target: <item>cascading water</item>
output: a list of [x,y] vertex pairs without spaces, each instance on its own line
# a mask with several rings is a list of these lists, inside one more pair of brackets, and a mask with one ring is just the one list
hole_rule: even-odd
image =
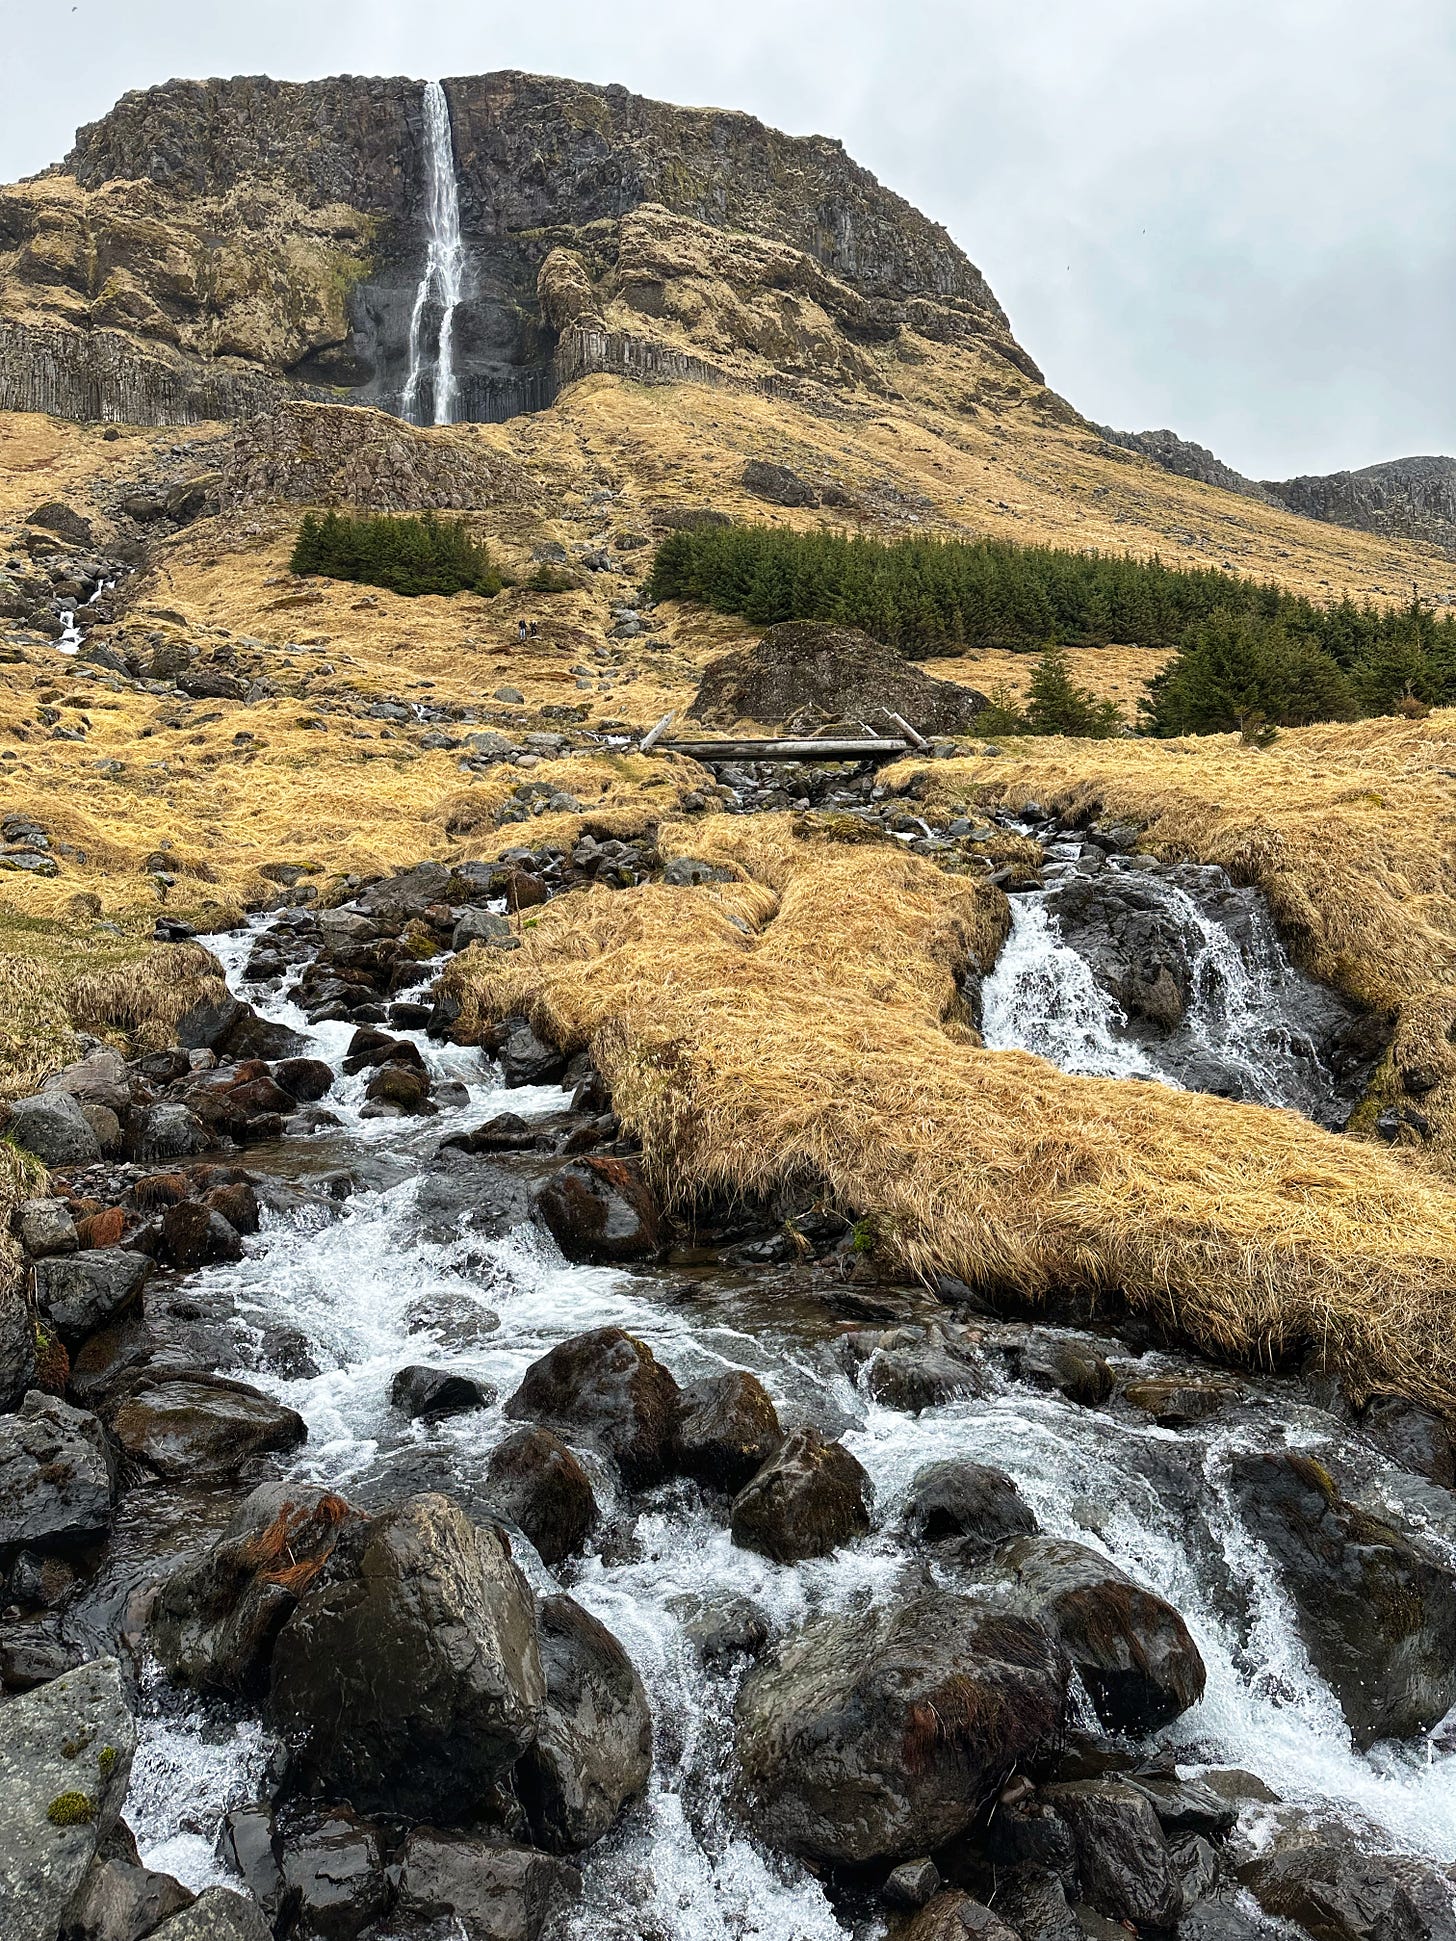
[[414,300],[410,321],[408,373],[401,400],[401,413],[409,422],[442,425],[456,422],[460,387],[454,365],[453,333],[455,313],[463,293],[465,254],[461,235],[458,190],[448,103],[441,83],[433,80],[425,83],[423,96],[427,178],[427,258]]
[[[597,1326],[622,1325],[645,1340],[681,1381],[740,1367],[762,1379],[787,1426],[809,1420],[841,1435],[876,1485],[876,1534],[817,1562],[785,1567],[734,1546],[719,1514],[692,1488],[672,1483],[633,1499],[587,1454],[610,1534],[554,1577],[518,1537],[515,1553],[540,1590],[563,1586],[619,1637],[647,1686],[655,1721],[650,1792],[583,1861],[583,1897],[551,1934],[581,1941],[839,1941],[884,1933],[876,1917],[850,1919],[809,1870],[761,1849],[732,1809],[732,1674],[705,1672],[691,1633],[696,1615],[746,1598],[777,1634],[815,1612],[896,1601],[930,1574],[954,1585],[954,1566],[930,1561],[901,1535],[899,1509],[918,1468],[946,1455],[989,1461],[1015,1478],[1046,1532],[1096,1549],[1182,1610],[1209,1669],[1206,1696],[1166,1735],[1185,1771],[1232,1765],[1252,1772],[1290,1804],[1340,1819],[1367,1845],[1456,1861],[1456,1757],[1438,1741],[1356,1752],[1336,1699],[1310,1664],[1265,1549],[1245,1525],[1227,1479],[1237,1452],[1286,1444],[1321,1456],[1349,1431],[1285,1391],[1247,1381],[1232,1418],[1175,1434],[1127,1411],[1085,1408],[999,1377],[990,1394],[908,1414],[879,1405],[844,1372],[833,1313],[740,1278],[684,1286],[669,1273],[570,1265],[530,1226],[486,1242],[428,1212],[433,1150],[444,1137],[506,1107],[530,1119],[560,1108],[565,1096],[553,1086],[503,1090],[477,1054],[413,1036],[437,1079],[464,1083],[470,1098],[427,1121],[362,1118],[364,1077],[340,1078],[330,1101],[342,1126],[262,1161],[297,1179],[347,1168],[357,1188],[340,1213],[271,1215],[241,1262],[207,1268],[188,1283],[194,1304],[225,1312],[244,1347],[287,1329],[318,1372],[249,1374],[304,1415],[310,1433],[293,1473],[338,1488],[366,1508],[433,1486],[484,1517],[482,1482],[491,1448],[515,1427],[500,1404],[431,1424],[403,1421],[389,1406],[392,1372],[421,1358],[512,1392],[529,1363],[557,1341]],[[252,1796],[269,1747],[252,1720],[181,1699],[154,1678],[129,1808],[146,1858],[197,1883],[220,1877],[213,1841],[224,1809]],[[1006,985],[1030,965],[1042,993],[1068,993],[1063,1054],[1130,1074],[1127,1049],[1095,1017],[1088,985],[1037,904],[1022,905]],[[1427,1539],[1456,1559],[1456,1517],[1430,1490],[1419,1513]],[[309,1048],[339,1069],[351,1026],[318,1025]],[[1369,1498],[1388,1502],[1400,1478],[1361,1445]],[[1122,1375],[1172,1366],[1101,1343]],[[305,1029],[297,1008],[248,988],[265,1015]],[[234,987],[252,936],[220,946]],[[987,1020],[1022,1015],[991,994]]]
[[1155,1069],[1140,1047],[1118,1032],[1125,1021],[1115,1000],[1100,988],[1089,963],[1061,939],[1043,900],[1023,896],[1012,901],[1012,929],[991,976],[982,988],[983,1036],[989,1049],[1029,1049],[1075,1075],[1137,1078],[1158,1076]]

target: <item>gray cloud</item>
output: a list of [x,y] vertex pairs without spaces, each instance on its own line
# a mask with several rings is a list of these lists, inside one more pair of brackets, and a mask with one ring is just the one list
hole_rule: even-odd
[[1051,382],[1091,416],[1134,429],[1168,423],[1257,477],[1327,470],[1411,452],[1456,451],[1456,225],[1452,225],[1456,159],[1456,15],[1443,0],[1093,0],[907,0],[646,4],[646,0],[557,0],[548,10],[444,0],[287,0],[208,10],[186,0],[64,0],[7,22],[6,114],[0,125],[0,179],[12,180],[61,158],[77,122],[100,115],[119,93],[175,75],[262,71],[294,79],[338,71],[452,74],[514,66],[624,84],[672,100],[743,108],[792,131],[832,133],[884,180],[946,225],[987,275]]

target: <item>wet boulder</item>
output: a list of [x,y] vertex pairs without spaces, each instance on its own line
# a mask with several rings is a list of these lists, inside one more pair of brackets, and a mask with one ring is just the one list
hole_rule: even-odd
[[816,1428],[806,1427],[792,1432],[733,1500],[729,1513],[734,1543],[787,1565],[826,1555],[870,1530],[872,1485],[861,1464],[841,1443],[827,1439]]
[[596,1526],[600,1515],[591,1482],[580,1461],[560,1438],[545,1428],[534,1426],[518,1430],[495,1447],[490,1456],[486,1480],[486,1497],[496,1515],[518,1527],[534,1547],[544,1563],[553,1567],[580,1548]]
[[101,1143],[77,1100],[68,1093],[41,1093],[13,1103],[6,1132],[11,1140],[51,1169],[92,1163],[101,1158]]
[[113,1321],[138,1298],[150,1272],[151,1263],[143,1254],[106,1247],[38,1261],[35,1273],[37,1306],[67,1347],[72,1348]]
[[936,1894],[907,1925],[896,1931],[896,1941],[1021,1941],[1021,1937],[995,1912],[959,1889],[952,1888]]
[[587,1438],[612,1458],[631,1487],[646,1487],[663,1479],[670,1470],[673,1432],[680,1412],[680,1391],[672,1375],[658,1363],[646,1344],[619,1328],[607,1327],[569,1338],[530,1366],[505,1411],[512,1420],[535,1420],[564,1433]]
[[219,1537],[167,1579],[156,1596],[149,1637],[155,1654],[173,1679],[198,1691],[236,1698],[254,1695],[265,1685],[272,1648],[278,1633],[329,1558],[351,1513],[342,1499],[326,1491],[295,1484],[272,1482],[261,1485],[247,1498]]
[[464,1941],[537,1941],[551,1916],[580,1892],[580,1875],[569,1862],[537,1850],[471,1833],[454,1833],[421,1826],[409,1835],[401,1854],[398,1873],[398,1908],[418,1920],[449,1918],[451,1933]]
[[524,1181],[490,1159],[443,1147],[416,1188],[415,1215],[424,1238],[439,1242],[454,1240],[462,1229],[491,1239],[506,1233],[529,1219],[529,1195]]
[[117,1823],[127,1788],[136,1741],[133,1718],[123,1692],[119,1663],[113,1658],[99,1658],[0,1705],[0,1912],[7,1941],[52,1941],[70,1917],[98,1849]]
[[32,1259],[37,1259],[74,1253],[79,1245],[76,1228],[64,1199],[53,1197],[35,1197],[22,1202],[15,1219],[15,1231],[22,1246]]
[[279,1841],[279,1870],[284,1897],[293,1914],[289,1932],[301,1941],[350,1941],[387,1911],[391,1895],[384,1862],[384,1843],[380,1830],[345,1807],[298,1815],[281,1829]]
[[334,1080],[333,1070],[324,1060],[307,1056],[286,1058],[277,1064],[273,1074],[275,1081],[295,1103],[315,1103],[325,1097],[332,1088]]
[[1096,1407],[1108,1399],[1114,1388],[1114,1375],[1105,1358],[1086,1343],[1058,1336],[1035,1334],[1015,1348],[1010,1359],[1017,1378],[1034,1387],[1055,1390],[1082,1407]]
[[539,1608],[539,1638],[547,1694],[536,1738],[515,1769],[516,1791],[525,1809],[534,1842],[553,1852],[571,1852],[591,1846],[610,1829],[627,1803],[644,1792],[652,1763],[652,1719],[645,1691],[626,1651],[606,1627],[568,1596],[544,1598]]
[[674,1433],[674,1460],[677,1468],[708,1486],[733,1492],[741,1490],[782,1444],[783,1434],[774,1404],[760,1381],[748,1371],[732,1370],[692,1383],[682,1394],[681,1410]]
[[219,1261],[240,1260],[243,1252],[240,1235],[224,1215],[199,1202],[185,1201],[166,1208],[161,1217],[159,1259],[180,1270],[188,1271]]
[[1248,1887],[1266,1914],[1296,1925],[1319,1941],[1456,1941],[1456,1926],[1450,1878],[1440,1869],[1415,1857],[1361,1852],[1344,1830],[1310,1825],[1283,1829],[1265,1850],[1247,1859],[1237,1870],[1241,1883]]
[[1240,1400],[1244,1392],[1238,1384],[1219,1377],[1190,1376],[1153,1377],[1129,1383],[1122,1390],[1124,1401],[1147,1415],[1160,1426],[1170,1428],[1193,1426],[1220,1413]]
[[986,1556],[1009,1539],[1038,1534],[1038,1522],[1011,1477],[993,1467],[953,1456],[924,1466],[915,1475],[906,1499],[904,1518],[907,1529],[918,1541],[934,1543],[960,1539],[970,1551]]
[[1181,1875],[1154,1807],[1143,1793],[1115,1778],[1072,1782],[1047,1789],[1043,1797],[1072,1828],[1083,1896],[1098,1912],[1141,1931],[1166,1932],[1175,1926],[1185,1902]]
[[0,1413],[14,1409],[36,1381],[39,1344],[35,1315],[27,1298],[22,1278],[0,1272]]
[[1360,1427],[1385,1456],[1403,1468],[1448,1489],[1456,1489],[1456,1441],[1445,1418],[1401,1397],[1387,1396],[1374,1399],[1361,1414]]
[[1036,1623],[938,1590],[905,1601],[814,1619],[744,1679],[735,1708],[737,1752],[760,1829],[770,1844],[816,1863],[853,1865],[897,1862],[933,1851],[966,1830],[1012,1769],[1040,1758],[1060,1732],[1067,1689],[1067,1661],[1047,1633]]
[[209,1887],[181,1913],[174,1915],[159,1928],[152,1931],[155,1941],[273,1941],[272,1929],[252,1901],[226,1887]]
[[857,1331],[844,1337],[843,1350],[852,1364],[858,1363],[860,1384],[882,1406],[914,1414],[964,1397],[984,1394],[987,1383],[985,1366],[978,1355],[937,1324],[926,1327],[910,1326],[881,1331]]
[[1077,1544],[1040,1537],[1016,1539],[998,1552],[988,1569],[1007,1588],[1013,1607],[1042,1622],[1065,1649],[1104,1724],[1113,1730],[1140,1735],[1159,1729],[1201,1699],[1206,1679],[1206,1667],[1181,1615],[1167,1601],[1140,1587],[1105,1558]]
[[505,1020],[498,1043],[497,1054],[506,1086],[556,1084],[563,1077],[568,1061],[567,1054],[558,1051],[542,1042],[524,1018]]
[[284,1626],[274,1648],[269,1715],[294,1750],[303,1783],[330,1796],[347,1798],[356,1809],[409,1819],[463,1820],[475,1817],[491,1787],[535,1739],[546,1694],[531,1593],[499,1528],[476,1529],[448,1498],[430,1494],[414,1497],[356,1532],[336,1552]]
[[195,1370],[171,1372],[164,1369],[139,1375],[123,1394],[105,1407],[106,1424],[123,1452],[164,1477],[206,1484],[228,1481],[256,1456],[286,1452],[305,1442],[308,1428],[300,1415],[251,1386]]
[[31,1390],[17,1413],[0,1417],[0,1555],[18,1550],[61,1551],[78,1549],[100,1540],[112,1526],[113,1477],[111,1451],[98,1418],[55,1397]]
[[1307,1455],[1279,1453],[1234,1457],[1233,1486],[1243,1512],[1272,1555],[1278,1575],[1294,1605],[1300,1637],[1314,1665],[1336,1692],[1357,1744],[1363,1748],[1385,1737],[1408,1737],[1428,1729],[1456,1705],[1456,1574],[1435,1548],[1343,1499],[1328,1473]]
[[135,1158],[146,1163],[191,1157],[206,1151],[209,1144],[208,1132],[200,1116],[183,1102],[160,1101],[144,1110],[133,1143]]
[[412,1364],[396,1372],[391,1384],[391,1405],[411,1419],[434,1420],[445,1416],[486,1408],[496,1399],[496,1392],[490,1386],[460,1372]]
[[98,1852],[71,1911],[66,1941],[136,1941],[154,1932],[168,1917],[190,1906],[196,1897],[174,1877],[148,1869],[123,1855]]
[[556,1172],[540,1186],[533,1205],[537,1219],[547,1228],[568,1259],[580,1262],[612,1262],[646,1257],[657,1249],[661,1219],[660,1208],[635,1158],[591,1157],[573,1161]]

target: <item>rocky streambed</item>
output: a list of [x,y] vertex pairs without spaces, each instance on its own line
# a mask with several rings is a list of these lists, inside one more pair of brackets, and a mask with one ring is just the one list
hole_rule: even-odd
[[[19,1212],[42,1328],[6,1316],[0,1432],[1,1934],[136,1937],[799,1937],[1108,1941],[1114,1929],[1222,1941],[1300,1931],[1322,1941],[1456,1936],[1456,1463],[1445,1423],[1395,1400],[1357,1410],[1323,1377],[1256,1377],[1194,1359],[1130,1323],[1114,1333],[991,1308],[962,1286],[887,1283],[841,1217],[815,1203],[703,1208],[689,1227],[658,1207],[587,1060],[566,1061],[516,1020],[486,1049],[454,1045],[432,981],[442,955],[474,938],[509,948],[503,909],[583,873],[630,882],[651,855],[599,845],[456,874],[426,864],[321,912],[300,899],[215,942],[235,996],[184,1017],[176,1047],[130,1063],[99,1047],[13,1114],[10,1133],[52,1164],[51,1191]],[[1125,849],[1047,829],[1019,878],[1092,971],[1110,1034],[1192,1083],[1179,1033],[1205,1027],[1230,1070],[1264,1052],[1219,1041],[1219,993],[1191,946],[1181,1009],[1135,947]],[[1327,994],[1280,984],[1312,1047],[1294,1061],[1338,1116],[1346,1016]],[[1115,887],[1126,972],[1073,919],[1081,882]],[[1228,885],[1171,883],[1219,899],[1247,970],[1258,911]],[[974,850],[978,833],[911,823],[902,839]]]

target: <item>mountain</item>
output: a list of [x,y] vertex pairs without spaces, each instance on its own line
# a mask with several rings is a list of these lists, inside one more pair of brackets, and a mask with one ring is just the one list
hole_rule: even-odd
[[1146,457],[1170,472],[1287,509],[1305,517],[1358,530],[1418,541],[1456,553],[1456,458],[1441,456],[1400,458],[1355,470],[1323,475],[1305,475],[1282,481],[1252,481],[1218,460],[1212,452],[1165,429],[1130,434],[1099,425],[1101,435],[1115,445]]
[[[446,136],[464,260],[464,292],[453,322],[462,418],[495,421],[547,404],[563,383],[597,371],[724,379],[721,357],[760,353],[784,381],[875,386],[872,354],[910,328],[940,341],[971,341],[1032,381],[1040,379],[985,280],[943,229],[882,186],[832,139],[788,137],[741,113],[677,108],[608,87],[506,72],[444,82]],[[430,240],[431,142],[424,83],[345,77],[297,85],[260,78],[176,82],[125,96],[106,117],[81,129],[65,162],[0,195],[0,407],[149,424],[241,415],[292,395],[398,407],[405,386],[412,318]]]

